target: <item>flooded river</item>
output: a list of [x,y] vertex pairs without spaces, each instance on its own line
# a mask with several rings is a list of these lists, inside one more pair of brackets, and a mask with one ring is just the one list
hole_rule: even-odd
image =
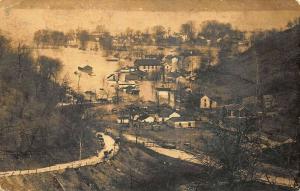
[[100,88],[103,88],[104,78],[108,75],[112,73],[119,68],[118,62],[108,62],[103,56],[101,51],[84,51],[73,48],[62,48],[58,49],[39,49],[34,52],[35,56],[42,56],[42,55],[61,60],[63,64],[63,68],[61,73],[59,77],[60,79],[67,78],[71,84],[74,89],[77,89],[78,75],[77,77],[73,72],[78,71],[78,67],[83,67],[87,65],[93,67],[93,75],[83,74],[81,76],[79,85],[82,92],[90,90],[91,91],[96,91],[98,92]]

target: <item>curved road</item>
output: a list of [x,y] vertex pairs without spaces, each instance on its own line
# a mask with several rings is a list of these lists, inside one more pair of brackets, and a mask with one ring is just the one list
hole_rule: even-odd
[[95,165],[104,161],[105,159],[104,152],[107,151],[111,151],[113,152],[109,155],[109,159],[110,158],[117,153],[119,149],[118,145],[115,145],[115,140],[111,137],[102,133],[96,133],[96,135],[98,134],[102,134],[105,144],[104,148],[96,155],[98,156],[93,156],[85,159],[69,162],[68,163],[58,164],[46,167],[36,169],[24,170],[18,170],[12,171],[0,172],[0,177],[5,177],[23,175],[36,174],[41,173],[58,171],[68,169],[73,169],[81,167]]
[[[152,144],[152,147],[146,147],[149,149],[153,150],[153,151],[166,156],[189,162],[196,164],[214,166],[218,168],[219,165],[212,158],[208,156],[203,153],[200,155],[195,156],[195,155],[186,152],[181,150],[173,149],[162,148],[162,147],[156,144]],[[294,186],[294,181],[292,178],[280,177],[275,176],[263,173],[256,173],[256,176],[259,181],[269,184],[273,184],[276,185],[289,187],[293,188]],[[146,146],[145,143],[148,142],[153,142],[153,140],[146,138],[138,137],[138,138],[137,142]],[[125,139],[126,139],[131,142],[136,142],[136,138],[134,135],[124,134]]]

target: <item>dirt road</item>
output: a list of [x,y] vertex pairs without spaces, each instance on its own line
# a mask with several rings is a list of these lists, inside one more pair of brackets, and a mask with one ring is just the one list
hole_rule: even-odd
[[[218,167],[217,162],[210,157],[206,155],[203,153],[200,155],[194,155],[181,150],[175,149],[171,149],[163,148],[160,146],[152,143],[151,147],[146,147],[162,155],[193,163],[195,164],[206,165],[213,165],[217,167]],[[291,178],[274,176],[269,174],[259,173],[257,173],[256,176],[258,181],[264,182],[264,183],[277,185],[279,186],[294,187],[294,180]],[[142,137],[138,137],[137,141],[140,145],[141,144],[145,145],[146,142],[154,142],[153,140],[146,138]],[[136,142],[136,137],[132,135],[127,134],[123,134],[124,138],[131,142]]]
[[107,151],[112,151],[109,157],[111,157],[118,152],[119,148],[116,144],[115,146],[115,140],[111,137],[102,133],[96,133],[96,135],[98,134],[102,134],[105,144],[104,148],[96,155],[98,156],[92,156],[88,158],[80,160],[70,162],[61,164],[57,164],[50,166],[36,169],[24,170],[16,170],[12,171],[0,172],[0,177],[6,177],[22,175],[38,174],[39,173],[51,172],[63,170],[68,169],[73,169],[81,167],[95,165],[104,161],[105,157],[104,152]]

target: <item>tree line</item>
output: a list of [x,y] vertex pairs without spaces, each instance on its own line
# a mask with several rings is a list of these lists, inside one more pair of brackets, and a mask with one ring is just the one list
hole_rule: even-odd
[[93,32],[79,29],[70,31],[66,33],[59,31],[45,29],[36,31],[34,35],[34,42],[39,46],[61,46],[66,44],[71,41],[77,41],[81,48],[86,48],[87,42],[90,41],[98,41],[100,46],[105,49],[110,49],[113,45],[113,40],[117,41],[118,44],[152,44],[156,45],[188,43],[195,44],[209,44],[215,46],[222,40],[226,38],[233,38],[237,41],[244,39],[244,33],[238,30],[233,29],[229,23],[221,23],[217,21],[209,21],[202,23],[201,31],[197,29],[196,25],[193,21],[189,21],[181,25],[179,32],[171,32],[171,28],[167,28],[163,26],[158,25],[144,31],[128,28],[123,32],[113,35],[106,29],[104,25],[98,25]]
[[[78,45],[80,49],[86,49],[89,41],[98,42],[98,46],[106,50],[111,50],[117,46],[119,47],[133,45],[156,45],[160,46],[167,45],[178,45],[186,43],[186,44],[210,46],[222,48],[225,51],[230,51],[237,48],[239,44],[248,41],[252,44],[256,41],[261,40],[278,31],[275,29],[263,31],[259,31],[251,32],[250,37],[247,37],[246,32],[236,29],[229,23],[224,23],[214,20],[202,22],[199,28],[192,20],[182,24],[177,32],[172,31],[171,28],[167,28],[161,25],[157,25],[147,29],[144,31],[128,28],[122,32],[113,35],[104,25],[99,25],[91,32],[87,30],[80,29],[72,30],[65,32],[45,29],[36,31],[34,35],[34,43],[39,47],[51,46],[53,47],[62,46],[74,43]],[[287,28],[291,28],[299,23],[299,18],[296,18],[288,22]]]

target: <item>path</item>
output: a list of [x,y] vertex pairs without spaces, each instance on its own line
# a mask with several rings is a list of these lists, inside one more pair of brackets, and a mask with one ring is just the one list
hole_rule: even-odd
[[[162,148],[161,146],[157,145],[154,144],[154,147],[146,147],[149,149],[153,150],[153,151],[166,156],[189,162],[196,164],[214,166],[218,167],[218,166],[217,162],[210,157],[202,153],[199,155],[194,155],[181,150],[176,149],[172,149]],[[290,178],[274,176],[272,175],[261,173],[256,173],[256,176],[259,181],[269,184],[271,183],[275,185],[282,186],[290,187],[293,188],[294,186],[294,180]],[[138,143],[141,144],[145,145],[146,142],[155,142],[152,140],[147,138],[139,137],[138,138]],[[131,142],[136,142],[136,137],[132,135],[127,134],[123,134],[124,138]]]
[[[153,147],[146,147],[160,154],[174,158],[197,164],[206,165],[215,165],[215,164],[211,158],[207,156],[203,155],[196,156],[181,150],[173,149],[162,148],[162,147],[156,144],[153,144]],[[153,140],[146,138],[138,137],[138,142],[139,144],[143,144],[147,142],[154,142]],[[122,135],[129,141],[131,142],[135,142],[136,141],[136,137],[132,135],[126,134]]]
[[95,135],[100,134],[102,134],[105,144],[104,148],[99,152],[97,156],[93,156],[85,159],[69,162],[68,163],[58,164],[46,167],[36,169],[24,170],[18,170],[12,171],[0,172],[0,177],[6,177],[22,175],[38,174],[39,173],[51,172],[63,170],[68,169],[73,169],[81,167],[95,165],[104,161],[105,159],[104,152],[113,150],[109,157],[111,158],[112,156],[118,152],[119,148],[115,143],[114,139],[111,137],[102,133],[98,133]]

